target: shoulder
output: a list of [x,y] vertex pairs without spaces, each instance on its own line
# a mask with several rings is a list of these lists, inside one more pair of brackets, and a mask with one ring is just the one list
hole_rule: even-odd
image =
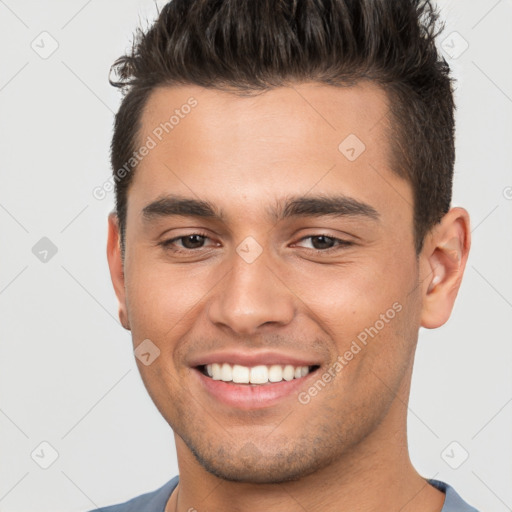
[[139,496],[120,504],[97,508],[88,512],[164,512],[165,506],[172,492],[178,484],[179,476],[176,476],[161,487],[156,490]]
[[446,496],[443,508],[441,512],[480,512],[471,506],[463,500],[454,488],[444,482],[438,480],[430,479],[429,483],[446,494]]

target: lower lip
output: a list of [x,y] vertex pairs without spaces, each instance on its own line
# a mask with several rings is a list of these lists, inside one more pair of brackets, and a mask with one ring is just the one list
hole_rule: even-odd
[[277,404],[281,400],[299,391],[316,371],[310,372],[307,376],[289,381],[283,381],[276,383],[270,383],[261,385],[239,384],[219,380],[215,380],[205,375],[199,370],[194,367],[193,371],[198,377],[201,384],[208,393],[220,402],[229,406],[247,410],[252,409],[262,409]]

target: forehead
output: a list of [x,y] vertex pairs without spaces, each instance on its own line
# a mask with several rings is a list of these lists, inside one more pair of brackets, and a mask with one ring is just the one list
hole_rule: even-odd
[[297,152],[327,146],[332,150],[349,134],[357,135],[371,150],[386,149],[382,138],[387,132],[388,97],[384,90],[371,82],[365,81],[353,86],[337,87],[320,84],[315,82],[276,88],[262,92],[242,95],[197,86],[161,87],[151,93],[145,106],[141,121],[141,137],[153,134],[158,138],[162,136],[170,142],[174,139],[178,143],[180,132],[194,132],[198,140],[205,142],[216,140],[221,136],[228,136],[231,142],[250,142],[255,151],[269,141],[275,142],[281,151],[288,149]]
[[[379,207],[390,208],[390,200],[401,209],[410,209],[412,198],[410,186],[389,170],[388,113],[389,106],[387,95],[381,88],[368,81],[349,87],[337,87],[311,83],[275,88],[253,96],[241,96],[228,92],[196,86],[163,87],[151,92],[142,116],[138,140],[140,146],[151,140],[152,148],[137,167],[131,189],[138,190],[136,199],[140,211],[147,202],[165,194],[178,193],[208,199],[224,207],[240,207],[249,212],[279,200],[285,195],[303,195],[311,191],[324,195],[335,189],[343,194]],[[398,204],[398,196],[405,200]]]

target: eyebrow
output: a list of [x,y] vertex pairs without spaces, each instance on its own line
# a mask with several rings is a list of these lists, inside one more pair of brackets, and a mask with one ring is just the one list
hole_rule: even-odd
[[[271,221],[278,222],[285,219],[297,217],[320,217],[324,216],[345,217],[361,217],[376,221],[380,220],[380,214],[370,205],[350,197],[342,195],[319,195],[317,196],[293,196],[284,201],[279,201],[274,207],[265,209],[267,214]],[[209,201],[196,199],[175,195],[167,195],[156,200],[145,206],[142,211],[143,219],[148,222],[159,218],[174,216],[205,218],[225,222],[224,212]]]

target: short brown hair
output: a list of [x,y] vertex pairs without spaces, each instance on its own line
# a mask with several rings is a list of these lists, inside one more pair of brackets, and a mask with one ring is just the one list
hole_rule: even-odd
[[[243,94],[263,91],[292,83],[311,81],[337,86],[353,85],[361,80],[371,80],[385,90],[389,98],[391,129],[389,139],[393,144],[391,169],[410,183],[413,189],[415,242],[417,254],[421,250],[425,235],[450,208],[455,155],[454,140],[454,100],[449,66],[436,49],[435,40],[445,25],[437,30],[439,14],[429,0],[172,0],[162,9],[153,25],[146,31],[138,30],[130,53],[119,58],[111,68],[118,76],[111,84],[123,89],[124,97],[116,116],[111,147],[111,161],[114,175],[129,162],[136,148],[143,110],[150,94],[156,87],[191,84]],[[128,191],[135,169],[134,164],[122,179],[116,179],[116,209],[119,220],[123,253]]]

